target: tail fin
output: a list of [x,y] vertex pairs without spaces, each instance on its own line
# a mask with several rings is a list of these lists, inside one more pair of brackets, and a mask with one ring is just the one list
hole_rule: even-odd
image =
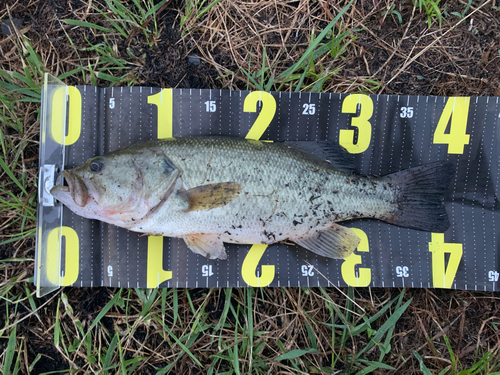
[[385,177],[392,183],[398,194],[396,204],[396,211],[380,219],[399,226],[425,231],[438,232],[444,232],[449,226],[449,220],[443,202],[445,194],[454,175],[455,167],[451,162],[439,161],[402,171]]

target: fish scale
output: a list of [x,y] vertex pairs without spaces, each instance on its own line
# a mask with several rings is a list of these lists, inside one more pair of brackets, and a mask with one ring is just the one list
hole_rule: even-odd
[[[251,240],[258,243],[267,243],[271,232],[277,242],[291,237],[304,236],[313,229],[326,228],[334,221],[347,220],[365,211],[374,212],[364,216],[375,217],[376,212],[385,212],[392,209],[391,199],[393,194],[387,194],[381,198],[359,187],[363,182],[359,176],[350,176],[316,164],[312,161],[299,159],[294,151],[287,147],[271,145],[264,142],[190,138],[181,142],[163,142],[162,147],[175,165],[182,169],[182,178],[188,189],[202,184],[237,181],[242,185],[240,196],[225,206],[211,210],[194,212],[174,211],[166,205],[158,219],[142,229],[155,233],[183,235],[192,230],[202,233],[231,228],[230,233],[222,236],[227,243],[231,239],[240,243],[247,243]],[[371,183],[376,186],[376,193],[381,193],[380,182]],[[169,216],[168,220],[161,219]]]
[[205,137],[157,140],[135,145],[104,156],[90,159],[81,166],[64,174],[70,187],[56,187],[53,194],[75,212],[84,216],[105,221],[138,232],[183,238],[190,249],[208,258],[226,258],[223,242],[246,244],[258,243],[269,244],[286,240],[292,241],[320,255],[335,258],[347,257],[357,246],[359,239],[351,230],[335,222],[361,218],[377,218],[397,225],[423,230],[440,230],[449,225],[442,201],[453,174],[451,163],[438,162],[379,178],[371,178],[338,171],[326,162],[300,149],[287,144],[229,138]]

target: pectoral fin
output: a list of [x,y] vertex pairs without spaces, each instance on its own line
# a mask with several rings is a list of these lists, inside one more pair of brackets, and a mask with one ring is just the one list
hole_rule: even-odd
[[199,254],[208,259],[220,259],[224,260],[227,259],[227,255],[225,251],[224,244],[217,235],[213,234],[191,234],[183,237],[187,246],[195,253]]
[[317,232],[309,237],[298,239],[289,238],[299,245],[321,256],[336,259],[342,259],[348,257],[357,247],[361,239],[350,229],[333,223],[333,226],[326,230]]
[[187,201],[189,207],[185,210],[186,212],[193,211],[202,211],[224,206],[234,200],[239,194],[241,190],[240,184],[235,182],[225,182],[221,183],[218,183],[200,186],[184,191],[178,193],[180,197]]

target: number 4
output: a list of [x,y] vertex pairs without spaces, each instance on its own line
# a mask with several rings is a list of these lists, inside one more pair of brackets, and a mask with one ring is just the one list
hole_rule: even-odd
[[[448,144],[448,154],[463,154],[465,145],[469,144],[470,140],[470,135],[466,133],[469,106],[470,98],[461,98],[455,97],[453,98],[449,98],[442,113],[434,134],[433,143],[438,144]],[[445,133],[447,129],[451,117],[449,133]]]
[[[444,243],[444,233],[432,233],[432,239],[429,243],[429,250],[432,254],[432,272],[433,286],[436,288],[451,288],[457,272],[463,253],[463,248],[461,243]],[[445,254],[449,253],[449,258],[447,268],[445,265]]]

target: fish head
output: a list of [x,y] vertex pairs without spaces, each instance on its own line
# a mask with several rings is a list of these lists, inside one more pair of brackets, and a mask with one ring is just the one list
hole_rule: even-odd
[[64,170],[62,174],[68,186],[56,186],[49,191],[57,199],[78,215],[107,222],[116,225],[124,227],[132,226],[144,219],[164,202],[172,192],[180,175],[180,170],[159,150],[145,148],[137,150],[124,149],[104,156],[95,157],[88,160],[80,166],[70,170]]

